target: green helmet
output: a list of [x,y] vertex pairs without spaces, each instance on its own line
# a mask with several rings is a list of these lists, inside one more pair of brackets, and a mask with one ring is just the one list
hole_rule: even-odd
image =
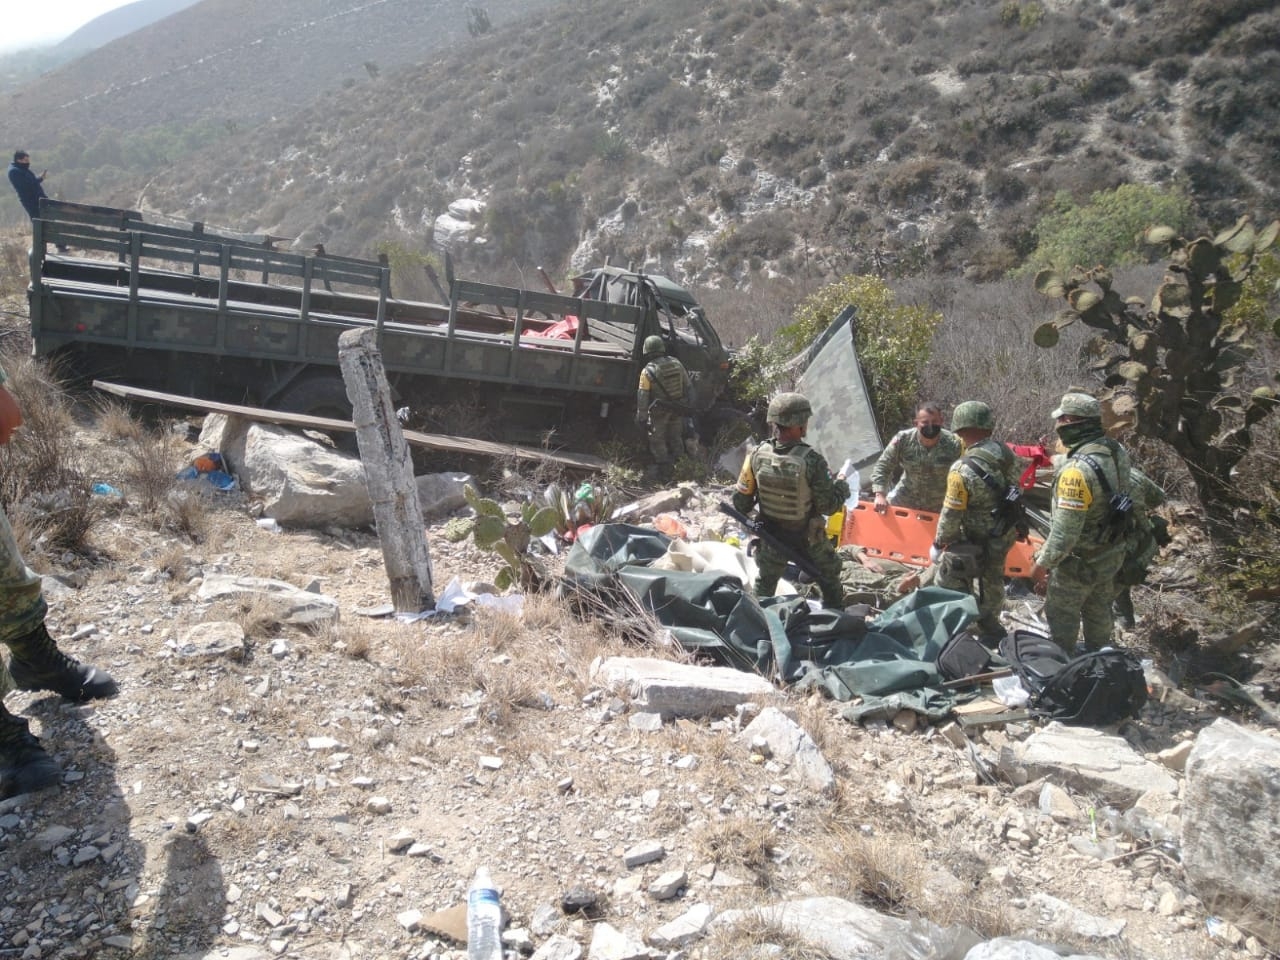
[[657,335],[649,335],[643,342],[643,350],[644,356],[662,355],[666,353],[666,346],[662,338]]
[[951,428],[953,432],[969,428],[980,429],[990,431],[994,429],[994,418],[990,407],[987,403],[979,401],[966,401],[957,405],[953,411]]
[[808,400],[801,394],[792,392],[778,394],[770,402],[767,413],[767,421],[783,427],[800,426],[805,425],[812,415],[812,409]]
[[1057,408],[1052,412],[1051,417],[1055,419],[1067,415],[1091,419],[1101,419],[1102,415],[1101,407],[1098,400],[1086,393],[1080,392],[1069,392],[1063,396]]

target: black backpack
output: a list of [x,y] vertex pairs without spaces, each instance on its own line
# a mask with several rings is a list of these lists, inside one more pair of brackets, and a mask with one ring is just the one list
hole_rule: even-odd
[[954,681],[982,674],[991,668],[991,651],[981,643],[972,627],[966,627],[951,636],[939,652],[936,663],[938,671],[944,681]]
[[1018,630],[1001,641],[1000,653],[1011,665],[1030,695],[1029,707],[1033,715],[1046,719],[1054,719],[1070,725],[1105,726],[1137,715],[1149,697],[1141,661],[1129,651],[1111,647],[1071,657],[1048,638],[1030,631]]

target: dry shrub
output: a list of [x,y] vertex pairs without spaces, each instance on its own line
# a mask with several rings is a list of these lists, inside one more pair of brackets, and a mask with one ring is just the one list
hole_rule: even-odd
[[772,889],[778,868],[774,858],[775,848],[775,832],[770,824],[747,816],[734,814],[720,821],[708,824],[694,836],[694,843],[703,857],[714,862],[718,868],[740,868],[746,870],[760,887]]
[[[819,868],[831,879],[834,895],[861,902],[880,912],[898,916],[920,916],[941,927],[957,925],[967,927],[988,938],[1010,934],[1014,923],[1006,913],[1003,896],[986,897],[966,886],[962,893],[944,892],[931,882],[936,869],[934,861],[947,862],[949,852],[926,854],[916,836],[890,830],[870,831],[843,825],[836,825],[822,836],[822,845],[812,851]],[[954,849],[949,855],[958,861],[973,860],[972,855]]]
[[763,960],[781,957],[791,960],[829,960],[830,954],[805,939],[799,934],[761,914],[751,914],[733,925],[716,928],[700,948],[699,956],[708,960]]
[[24,424],[5,447],[0,448],[0,499],[11,521],[20,551],[25,555],[44,551],[80,549],[101,513],[99,504],[92,495],[92,482],[80,463],[70,402],[46,367],[27,358],[5,357],[2,364],[9,378],[6,386],[23,412]]

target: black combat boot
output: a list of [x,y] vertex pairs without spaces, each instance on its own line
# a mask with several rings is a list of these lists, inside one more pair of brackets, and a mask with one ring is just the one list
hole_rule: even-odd
[[42,622],[39,627],[24,636],[7,641],[11,654],[9,669],[16,686],[22,690],[47,690],[59,693],[67,699],[79,702],[110,697],[118,694],[118,685],[108,673],[91,666],[85,665],[60,651]]
[[59,766],[40,745],[38,740],[30,732],[26,719],[14,716],[0,703],[0,800],[21,794],[37,791],[61,782],[62,771]]

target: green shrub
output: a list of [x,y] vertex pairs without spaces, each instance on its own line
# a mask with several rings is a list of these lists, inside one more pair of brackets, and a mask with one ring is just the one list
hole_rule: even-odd
[[882,279],[872,276],[848,275],[808,296],[796,309],[793,323],[779,330],[776,340],[787,356],[793,355],[813,341],[847,305],[859,308],[855,329],[855,342],[870,392],[874,412],[882,434],[887,435],[901,423],[909,421],[919,395],[921,375],[928,360],[933,334],[943,319],[941,313],[925,307],[897,303],[895,294]]
[[1041,218],[1035,229],[1037,245],[1030,258],[1030,266],[1069,270],[1074,266],[1106,263],[1121,266],[1148,261],[1148,253],[1139,249],[1137,238],[1149,225],[1162,224],[1169,226],[1180,233],[1190,228],[1192,221],[1190,198],[1179,189],[1168,190],[1141,184],[1123,184],[1113,190],[1095,192],[1087,204],[1079,206],[1068,195],[1060,194],[1055,198],[1053,210]]

